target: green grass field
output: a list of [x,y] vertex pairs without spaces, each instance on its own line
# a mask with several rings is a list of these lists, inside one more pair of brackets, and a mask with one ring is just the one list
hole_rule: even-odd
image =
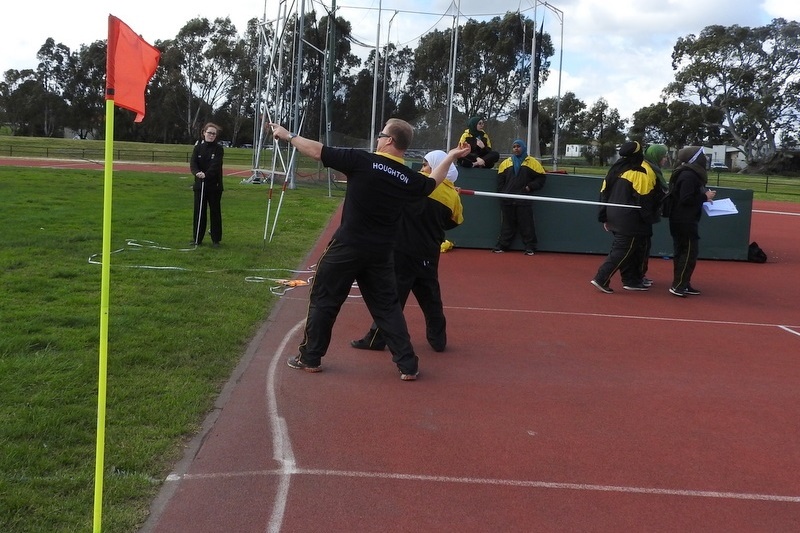
[[[239,184],[239,179],[227,182],[223,200],[224,236],[221,248],[187,246],[191,236],[192,194],[186,174],[114,173],[108,357],[108,383],[103,531],[125,532],[136,531],[170,467],[182,455],[182,443],[195,432],[248,343],[278,298],[270,290],[276,283],[248,281],[247,277],[291,278],[344,195],[338,190],[329,198],[326,184],[302,183],[286,192],[274,240],[265,245],[263,237],[267,203],[267,186]],[[59,171],[0,166],[0,192],[5,230],[0,249],[1,296],[0,301],[0,450],[0,532],[88,532],[92,527],[98,379],[101,267],[89,259],[102,251],[103,171]],[[270,208],[273,217],[280,197],[277,187]]]

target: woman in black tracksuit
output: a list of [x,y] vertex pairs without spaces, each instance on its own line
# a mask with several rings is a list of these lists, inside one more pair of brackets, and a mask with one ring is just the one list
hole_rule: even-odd
[[223,190],[223,160],[224,148],[216,141],[221,129],[215,123],[207,123],[203,128],[203,139],[195,144],[190,163],[190,168],[195,178],[193,186],[194,198],[193,231],[192,244],[197,245],[202,244],[207,225],[207,213],[210,218],[210,234],[214,246],[218,246],[222,238],[221,198]]
[[699,250],[699,222],[702,212],[703,202],[714,200],[716,192],[706,188],[708,176],[706,168],[707,161],[702,147],[693,146],[679,150],[677,158],[677,166],[671,175],[669,200],[670,204],[669,221],[670,233],[673,239],[673,282],[668,292],[681,298],[687,295],[699,295],[701,291],[691,286],[691,277],[696,266]]

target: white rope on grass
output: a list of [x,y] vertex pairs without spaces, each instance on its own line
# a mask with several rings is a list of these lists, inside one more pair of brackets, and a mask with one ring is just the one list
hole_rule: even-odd
[[[274,294],[280,296],[295,288],[309,285],[313,279],[314,266],[308,270],[300,270],[281,268],[228,269],[202,270],[176,266],[135,264],[137,265],[114,265],[118,267],[151,270],[216,273],[240,271],[251,272],[269,272],[284,276],[278,277],[246,276],[244,281],[263,283],[268,281],[276,284],[269,290]],[[126,239],[126,246],[112,251],[111,254],[117,254],[128,250],[143,249],[151,249],[168,251],[191,252],[196,250],[197,246],[186,248],[173,248],[160,245],[154,241]],[[89,264],[102,265],[102,261],[98,258],[103,254],[97,253],[88,257]],[[313,274],[305,279],[298,279],[301,274]]]

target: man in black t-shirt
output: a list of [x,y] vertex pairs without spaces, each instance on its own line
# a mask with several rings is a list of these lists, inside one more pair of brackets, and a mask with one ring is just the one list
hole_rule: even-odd
[[[320,161],[326,166],[344,173],[348,178],[341,222],[319,261],[314,279],[310,287],[309,304],[303,340],[299,347],[299,354],[287,360],[290,367],[311,372],[321,372],[321,360],[328,348],[334,323],[341,307],[348,295],[353,281],[357,282],[365,303],[374,321],[382,331],[403,380],[412,381],[418,377],[418,359],[414,352],[397,293],[393,259],[393,248],[402,211],[406,204],[427,196],[444,180],[449,164],[442,164],[428,177],[405,166],[404,157],[413,137],[413,129],[407,122],[397,119],[389,119],[377,139],[376,152],[370,153],[362,150],[333,148],[289,132],[279,124],[270,124],[275,139],[288,141],[302,154]],[[450,151],[446,163],[451,163],[469,152],[469,145],[463,145]]]

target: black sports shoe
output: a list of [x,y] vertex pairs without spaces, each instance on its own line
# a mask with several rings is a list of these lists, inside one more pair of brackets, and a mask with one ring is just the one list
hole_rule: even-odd
[[686,297],[686,289],[671,287],[670,286],[669,291],[669,292],[674,295],[680,297]]
[[535,255],[535,251],[531,249],[528,249],[523,253],[527,256],[531,256]]
[[419,375],[419,371],[414,372],[416,373],[411,374],[401,373],[401,380],[406,381],[413,381],[417,379]]
[[495,253],[499,254],[500,253],[504,253],[504,250],[498,247],[497,247],[492,250],[494,254]]
[[288,366],[295,369],[300,369],[310,373],[314,373],[322,371],[321,365],[311,366],[301,360],[301,355],[296,355],[298,356],[290,357],[287,361]]
[[642,280],[642,284],[646,287],[650,288],[653,284],[653,280],[649,278],[645,277]]
[[622,287],[626,290],[631,291],[646,291],[650,288],[642,283],[636,283],[634,284],[626,284]]
[[386,345],[384,341],[375,339],[375,336],[372,331],[360,339],[350,341],[351,346],[357,349],[366,350],[380,351],[384,350]]
[[688,285],[685,290],[685,294],[690,295],[700,295],[701,291],[698,289],[694,288],[690,285]]
[[602,285],[594,279],[590,281],[591,284],[600,291],[607,294],[611,294],[615,291],[607,285]]

